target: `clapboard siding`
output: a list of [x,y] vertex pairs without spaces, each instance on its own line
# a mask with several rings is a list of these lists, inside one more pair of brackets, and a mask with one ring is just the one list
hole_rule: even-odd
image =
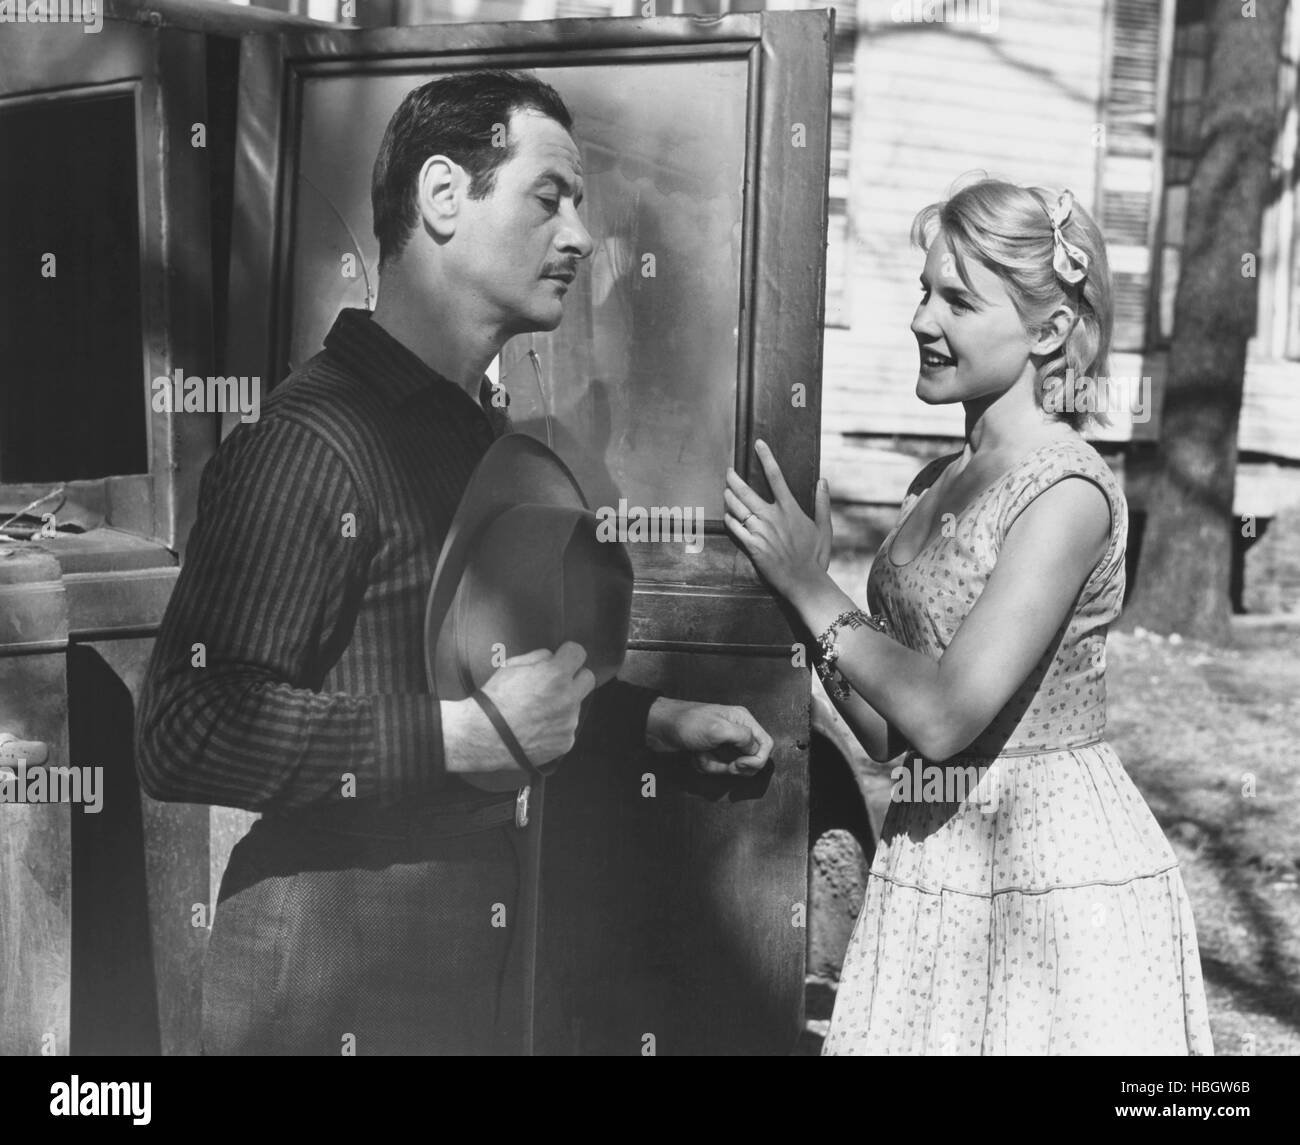
[[[889,358],[877,358],[868,369],[859,369],[860,385],[839,391],[833,401],[824,402],[824,433],[828,439],[844,435],[879,435],[960,436],[964,430],[960,405],[929,407],[915,397],[917,364],[914,346]],[[1300,362],[1255,358],[1247,363],[1238,436],[1238,450],[1244,454],[1263,454],[1300,462]],[[1142,400],[1141,379],[1150,377],[1149,398],[1145,412],[1139,407],[1131,415],[1122,410],[1109,412],[1113,426],[1095,429],[1091,435],[1101,441],[1152,441],[1158,437],[1168,356],[1162,353],[1149,354],[1113,353],[1109,370],[1112,378],[1132,380],[1135,405]],[[832,356],[828,331],[826,369],[851,370],[853,359],[842,356],[843,342]]]
[[[1041,90],[1042,83],[1041,66],[1033,57],[1050,51],[1048,40],[1028,47],[1021,59],[1010,58],[1001,51],[999,39],[961,37],[936,26],[928,31],[902,31],[882,40],[874,35],[871,26],[863,30],[868,41],[891,48],[909,38],[921,41],[925,55],[905,57],[886,75],[873,74],[869,80],[872,90],[909,83],[928,87],[937,97],[973,76],[990,82],[997,91],[1014,93]],[[1085,98],[1098,87],[1098,74],[1083,60],[1063,59],[1052,64],[1050,70],[1051,81],[1061,95]],[[1077,35],[1092,35],[1081,31]]]
[[1300,461],[1300,363],[1292,361],[1260,359],[1248,362],[1238,437],[1239,453],[1257,452]]
[[848,252],[852,239],[849,214],[851,183],[852,125],[856,76],[857,35],[856,0],[832,6],[835,13],[831,107],[831,131],[829,165],[827,254],[825,323],[829,326],[848,325],[848,309],[851,304],[851,285]]
[[[932,139],[907,142],[892,139],[880,141],[876,164],[905,163],[912,194],[906,201],[900,201],[896,187],[854,188],[854,199],[874,201],[882,213],[874,230],[896,242],[898,223],[902,223],[904,241],[912,218],[921,207],[943,196],[960,177],[975,171],[986,171],[990,176],[1011,178],[1040,185],[1048,181],[1040,174],[1021,175],[1024,159],[992,154],[988,146],[976,143],[947,145]],[[1041,158],[1042,165],[1050,170],[1077,161],[1079,148],[1061,145],[1038,147],[1036,142],[1022,137],[1019,142],[1020,149],[1033,149]],[[1008,139],[1007,154],[1013,150]]]
[[942,436],[962,433],[961,408],[925,406],[914,397],[918,353],[909,326],[918,295],[916,282],[924,256],[910,245],[910,224],[918,209],[944,196],[959,177],[978,170],[1020,182],[1071,187],[1085,206],[1094,199],[1098,155],[1093,145],[1102,99],[1104,0],[1031,0],[999,7],[999,27],[993,36],[960,25],[895,23],[890,0],[859,0],[852,136],[850,288],[845,328],[826,329],[823,414],[828,434],[901,433]]
[[1070,185],[1079,197],[1093,198],[1095,153],[1091,145],[1094,120],[1079,120],[1070,131],[1064,128],[1053,131],[1050,138],[1039,138],[1037,132],[1046,130],[1044,122],[1028,110],[1032,100],[1025,98],[1021,109],[1009,107],[993,120],[988,112],[977,108],[951,110],[927,124],[919,124],[901,140],[890,125],[876,125],[859,136],[864,146],[920,158],[929,150],[941,161],[930,166],[950,173],[940,186],[945,186],[964,171],[957,157],[967,156],[979,168],[1014,168],[1018,181],[1030,181],[1050,186]]
[[[926,459],[886,448],[836,438],[823,443],[822,473],[828,480],[834,503],[839,506],[852,505],[891,508],[900,504],[912,480],[925,464]],[[1300,505],[1300,467],[1268,462],[1246,461],[1238,465],[1234,490],[1234,514],[1272,517],[1283,509]],[[1122,455],[1106,454],[1107,459],[1123,483],[1130,506],[1134,511],[1144,511],[1150,476],[1127,480]]]

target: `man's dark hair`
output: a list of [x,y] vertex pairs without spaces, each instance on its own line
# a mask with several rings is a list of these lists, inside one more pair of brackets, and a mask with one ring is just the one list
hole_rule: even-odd
[[408,93],[389,122],[374,165],[371,190],[374,233],[380,244],[380,266],[400,254],[418,221],[417,175],[429,155],[444,154],[462,166],[471,176],[468,195],[475,200],[485,198],[495,189],[497,171],[515,153],[515,141],[508,136],[508,125],[515,110],[532,110],[554,119],[568,131],[572,128],[572,115],[554,87],[523,73],[501,70],[475,70],[432,81]]

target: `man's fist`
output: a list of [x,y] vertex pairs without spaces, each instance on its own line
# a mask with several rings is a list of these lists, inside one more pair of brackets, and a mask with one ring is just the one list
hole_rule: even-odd
[[704,704],[661,697],[652,705],[647,722],[647,740],[651,748],[658,751],[681,751],[690,753],[695,767],[703,774],[748,776],[757,773],[766,765],[773,746],[773,739],[758,723],[747,709],[741,706]]

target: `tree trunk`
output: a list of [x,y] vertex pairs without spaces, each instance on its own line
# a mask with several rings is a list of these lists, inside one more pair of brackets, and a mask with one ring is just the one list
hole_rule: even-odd
[[1262,215],[1270,185],[1270,169],[1279,116],[1277,97],[1286,0],[1256,0],[1254,17],[1244,14],[1244,0],[1214,0],[1210,7],[1208,69],[1199,146],[1190,181],[1186,236],[1175,303],[1174,326],[1160,435],[1159,469],[1150,489],[1137,584],[1124,624],[1221,643],[1229,642],[1231,570],[1238,523],[1232,515],[1239,421],[1247,346],[1256,329],[1258,281],[1243,256],[1258,262]]

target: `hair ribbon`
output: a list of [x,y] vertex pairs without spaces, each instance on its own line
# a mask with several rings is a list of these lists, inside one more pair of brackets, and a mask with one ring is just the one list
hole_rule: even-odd
[[1073,194],[1068,188],[1061,193],[1054,209],[1047,211],[1053,232],[1053,266],[1056,273],[1063,281],[1072,285],[1080,283],[1086,275],[1089,264],[1088,255],[1081,248],[1065,239],[1061,228],[1069,218],[1073,207]]

